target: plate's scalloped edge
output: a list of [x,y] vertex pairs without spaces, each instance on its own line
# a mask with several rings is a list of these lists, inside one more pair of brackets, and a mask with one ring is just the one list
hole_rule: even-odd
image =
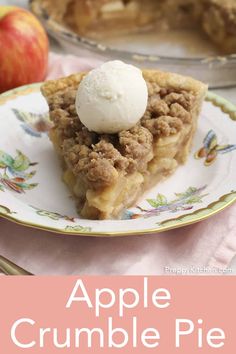
[[[212,203],[205,208],[200,209],[190,214],[184,215],[175,219],[166,220],[161,226],[153,229],[136,230],[120,232],[96,232],[92,230],[88,232],[78,232],[68,231],[61,229],[34,224],[27,221],[19,220],[15,217],[0,212],[0,216],[16,223],[24,226],[51,232],[67,235],[90,236],[105,237],[109,237],[135,235],[144,235],[158,233],[172,229],[190,225],[208,218],[216,214],[236,202],[236,192],[232,191],[231,193],[220,197],[218,201]],[[236,107],[231,103],[225,99],[209,91],[206,98],[206,101],[210,102],[215,106],[220,108],[222,112],[226,113],[232,120],[236,121]],[[30,93],[39,91],[40,83],[30,85],[26,85],[6,92],[0,95],[0,106],[10,100],[19,96],[26,95]],[[190,217],[195,215],[196,217],[192,218]],[[204,213],[204,215],[198,215]]]
[[213,105],[220,108],[222,112],[228,114],[229,116],[232,120],[236,120],[236,106],[227,100],[209,91],[206,97],[206,101],[213,103]]

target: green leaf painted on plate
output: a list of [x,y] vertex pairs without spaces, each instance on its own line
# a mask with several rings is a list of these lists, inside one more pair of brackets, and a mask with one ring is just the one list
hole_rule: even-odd
[[156,198],[157,199],[147,199],[147,201],[152,207],[157,208],[161,206],[167,205],[168,202],[166,197],[162,194],[158,194]]
[[0,205],[0,213],[8,215],[6,214],[13,214],[14,212],[9,209],[9,208],[2,205]]
[[37,214],[44,217],[48,217],[53,220],[64,220],[72,222],[75,222],[75,218],[74,217],[70,217],[66,215],[62,215],[59,213],[49,211],[35,207],[32,206],[36,211]]
[[44,210],[37,210],[36,213],[41,216],[46,217],[48,217],[53,220],[59,220],[61,219],[61,215],[56,213]]
[[159,205],[155,199],[147,199],[147,201],[150,205],[151,206],[154,208],[157,208]]
[[185,199],[191,196],[197,191],[197,188],[193,187],[189,187],[185,192],[181,193],[175,193],[175,194],[178,198],[178,200],[183,199]]
[[36,183],[30,183],[32,184],[27,183],[29,179],[31,179],[35,176],[36,172],[35,170],[31,171],[26,171],[37,164],[36,162],[31,162],[29,158],[24,154],[21,151],[17,150],[17,156],[13,157],[4,151],[0,150],[0,191],[9,190],[13,191],[17,193],[23,193],[27,190],[31,190],[37,187],[39,185]]
[[168,202],[166,197],[162,194],[158,194],[156,200],[159,205],[166,205]]
[[75,225],[77,226],[66,226],[65,231],[72,232],[79,232],[84,233],[91,232],[92,230],[92,228],[90,227],[84,227],[80,225]]

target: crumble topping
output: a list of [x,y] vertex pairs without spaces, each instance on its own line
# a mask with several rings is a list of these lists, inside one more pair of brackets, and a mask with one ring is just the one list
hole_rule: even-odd
[[153,159],[153,140],[162,137],[166,137],[176,134],[183,129],[183,125],[191,123],[191,110],[194,106],[195,98],[194,94],[183,90],[178,92],[171,89],[164,89],[160,87],[155,83],[147,82],[149,95],[147,110],[138,124],[130,130],[111,135],[107,134],[99,134],[89,131],[80,121],[75,109],[75,102],[76,90],[71,88],[67,88],[56,93],[48,98],[52,121],[54,122],[54,129],[59,137],[61,144],[61,151],[67,163],[74,173],[76,175],[80,174],[88,185],[94,189],[99,189],[110,185],[117,180],[119,171],[128,174],[138,171],[147,173],[147,164]]
[[144,120],[143,124],[153,135],[164,136],[171,136],[169,135],[177,134],[181,129],[183,125],[181,119],[175,117],[169,116],[161,116],[157,118]]
[[180,118],[183,123],[190,123],[191,121],[191,115],[189,111],[188,111],[182,106],[178,103],[173,103],[170,107],[170,116]]
[[[97,189],[107,186],[115,182],[118,176],[117,170],[127,173],[131,173],[137,170],[142,171],[145,169],[152,153],[152,142],[153,138],[151,133],[146,129],[139,125],[128,131],[124,131],[110,138],[106,135],[99,135],[88,131],[87,129],[83,129],[76,138],[65,139],[62,145],[63,154],[67,162],[75,174],[82,174],[85,178],[88,184]],[[97,140],[97,144],[90,143]],[[82,135],[84,140],[80,140]],[[109,142],[113,140],[113,143]]]
[[153,99],[155,100],[150,100],[151,102],[150,113],[157,116],[168,115],[170,109],[167,103],[166,102],[159,99]]
[[119,141],[121,148],[120,148],[124,155],[132,159],[139,160],[145,158],[146,154],[150,152],[152,145],[153,138],[149,131],[143,127],[138,125],[135,126],[135,127],[128,131],[124,131],[120,133],[119,134]]
[[189,111],[191,108],[194,100],[194,96],[190,93],[184,92],[184,91],[180,93],[171,92],[164,97],[164,102],[169,106],[174,103],[179,103],[185,110]]

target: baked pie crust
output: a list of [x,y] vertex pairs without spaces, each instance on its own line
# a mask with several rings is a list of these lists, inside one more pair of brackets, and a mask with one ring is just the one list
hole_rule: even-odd
[[117,218],[121,215],[123,210],[133,205],[142,194],[153,185],[172,174],[179,165],[186,162],[197,126],[197,122],[202,103],[207,91],[206,85],[193,79],[175,74],[161,72],[154,70],[143,70],[143,76],[147,83],[149,92],[148,106],[144,115],[138,124],[128,131],[123,131],[118,134],[99,134],[89,131],[80,121],[75,108],[75,99],[78,86],[85,73],[74,75],[54,81],[49,81],[43,84],[41,90],[48,103],[53,127],[50,132],[50,138],[61,160],[63,169],[63,180],[69,187],[76,199],[79,213],[82,217],[90,219],[108,219]]
[[152,27],[156,27],[158,31],[170,28],[194,28],[202,30],[219,48],[223,53],[236,53],[236,0],[131,0],[66,0],[62,1],[54,0],[34,0],[32,6],[33,10],[37,8],[38,4],[42,7],[47,14],[55,21],[64,25],[81,35],[91,38],[97,38],[104,35],[104,33],[114,35],[121,32],[129,32]]

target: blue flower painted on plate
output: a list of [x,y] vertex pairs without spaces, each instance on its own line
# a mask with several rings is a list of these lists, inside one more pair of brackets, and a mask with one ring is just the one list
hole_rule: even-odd
[[194,205],[202,202],[202,199],[208,195],[203,193],[207,186],[200,187],[202,188],[189,187],[185,192],[179,193],[175,193],[175,199],[168,201],[167,197],[162,194],[158,194],[155,199],[147,199],[148,204],[153,208],[149,209],[145,209],[139,206],[136,207],[137,212],[130,210],[126,211],[122,219],[130,219],[147,218],[160,215],[160,214],[168,212],[169,213],[175,213],[179,211],[185,211],[193,209]]
[[19,193],[23,193],[27,190],[29,190],[34,188],[39,184],[35,183],[28,183],[29,179],[33,178],[37,171],[27,171],[32,167],[38,164],[35,162],[31,162],[28,157],[21,152],[22,151],[17,150],[17,154],[14,158],[9,154],[1,150],[0,151],[0,191],[4,192],[6,188],[7,189]]
[[35,113],[25,112],[14,108],[12,111],[14,113],[18,120],[22,122],[21,126],[25,133],[33,137],[39,138],[46,134],[50,128],[50,124],[49,115],[48,113]]
[[236,144],[232,145],[232,144],[223,145],[219,145],[218,142],[216,133],[212,130],[210,130],[207,134],[203,141],[203,146],[195,153],[195,157],[196,159],[200,159],[205,158],[205,163],[204,161],[205,166],[209,166],[213,164],[216,160],[218,153],[221,154],[225,154],[230,152],[234,150],[236,150]]

